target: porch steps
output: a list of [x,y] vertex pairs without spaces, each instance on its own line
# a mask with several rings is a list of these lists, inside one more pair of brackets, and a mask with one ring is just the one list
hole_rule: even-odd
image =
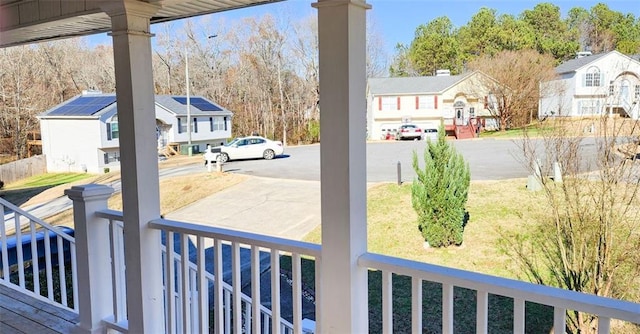
[[456,132],[455,130],[456,138],[457,139],[466,139],[475,138],[475,133],[474,128],[470,125],[466,125],[468,126],[456,126]]

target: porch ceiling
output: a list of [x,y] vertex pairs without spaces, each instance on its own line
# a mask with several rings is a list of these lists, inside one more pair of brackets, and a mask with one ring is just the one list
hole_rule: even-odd
[[[111,31],[111,20],[100,8],[101,1],[91,0],[0,0],[0,48],[70,37],[75,37]],[[156,0],[142,1],[152,3],[162,7],[151,20],[151,24],[201,15],[269,3],[279,2],[283,0]]]

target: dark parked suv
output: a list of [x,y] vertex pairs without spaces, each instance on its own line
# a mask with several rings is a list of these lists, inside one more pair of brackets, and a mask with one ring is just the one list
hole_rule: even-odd
[[411,124],[403,124],[396,130],[395,137],[396,140],[411,139],[418,140],[422,138],[422,130],[417,125]]

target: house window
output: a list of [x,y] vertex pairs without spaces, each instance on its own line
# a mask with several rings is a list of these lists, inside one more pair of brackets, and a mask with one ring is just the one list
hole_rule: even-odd
[[494,111],[498,111],[499,105],[498,101],[498,97],[494,94],[488,94],[490,95],[485,98],[485,109],[486,109]]
[[635,90],[634,95],[636,100],[640,99],[640,85],[635,85]]
[[192,132],[193,132],[197,133],[198,131],[198,125],[197,118],[193,118],[193,123],[192,127],[193,125]]
[[385,97],[381,97],[381,110],[385,111],[394,110],[398,110],[398,99],[395,97],[383,96]]
[[613,96],[614,94],[614,87],[613,83],[610,83],[609,88],[609,96]]
[[119,151],[114,151],[112,152],[108,152],[104,153],[104,163],[107,164],[118,162],[120,161],[120,158]]
[[425,109],[435,109],[435,101],[433,96],[419,96],[418,99],[418,108],[416,108],[422,110]]
[[579,102],[579,106],[580,114],[583,115],[595,115],[600,113],[600,107],[599,109],[600,102],[597,100],[587,100]]
[[592,67],[587,70],[587,72],[585,75],[585,86],[588,87],[600,87],[602,83],[601,80],[601,74],[598,68],[596,67]]
[[115,115],[106,123],[107,129],[107,138],[108,140],[117,139],[119,138],[119,131],[117,115]]
[[186,133],[187,131],[187,127],[186,123],[185,118],[180,117],[176,120],[178,120],[178,133]]
[[226,117],[210,117],[209,122],[210,120],[210,126],[211,132],[216,131],[221,131],[226,130]]

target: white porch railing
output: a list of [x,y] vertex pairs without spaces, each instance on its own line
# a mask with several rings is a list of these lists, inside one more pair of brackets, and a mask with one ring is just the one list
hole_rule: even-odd
[[[305,333],[303,317],[302,256],[315,258],[315,283],[320,279],[320,246],[313,244],[163,219],[150,221],[150,227],[163,231],[165,238],[163,256],[163,271],[165,307],[164,322],[168,333],[212,332],[219,333]],[[422,332],[424,323],[422,318],[427,305],[423,305],[424,282],[436,282],[442,284],[442,333],[454,332],[454,306],[458,305],[454,295],[454,288],[462,288],[474,291],[476,298],[475,324],[477,333],[487,333],[490,329],[491,310],[488,305],[490,296],[497,295],[513,299],[513,333],[525,333],[525,311],[527,302],[547,305],[553,308],[553,332],[564,333],[568,312],[579,311],[598,316],[598,333],[609,333],[612,318],[640,324],[640,304],[585,294],[508,279],[369,253],[361,256],[358,261],[359,266],[380,271],[382,275],[382,333],[392,333],[394,328],[393,289],[393,274],[405,276],[411,279],[411,320],[412,332]],[[81,228],[77,226],[76,232],[99,233],[97,240],[89,235],[76,237],[95,241],[88,244],[90,249],[100,240],[107,240],[109,245],[91,253],[107,253],[106,260],[101,255],[96,258],[111,280],[109,285],[89,284],[106,291],[92,306],[102,306],[107,300],[106,312],[102,309],[97,323],[114,332],[128,333],[127,318],[122,213],[106,209],[106,196],[103,205],[86,205],[86,215],[76,215],[76,224],[87,224],[81,220],[85,217],[93,225],[109,225],[101,229]],[[292,263],[291,291],[292,321],[283,320],[281,304],[284,295],[280,277],[280,255],[291,255]],[[31,244],[24,248],[16,246],[16,288],[33,295],[34,291],[26,289],[24,274],[29,269],[24,249],[39,251],[50,247]],[[6,223],[2,221],[0,238],[2,245],[2,268],[10,267],[7,243]],[[57,232],[56,228],[20,212],[29,223],[28,233],[34,235],[35,225]],[[75,250],[73,238],[60,234],[55,244],[69,242],[72,256],[71,261],[75,263]],[[44,250],[46,265],[44,271],[50,282],[53,255]],[[267,264],[260,261],[266,261],[271,269],[269,285],[253,284],[260,281]],[[73,277],[74,296],[94,295],[95,291],[75,290],[76,281]],[[1,283],[5,284],[12,280],[3,270]],[[263,298],[262,286],[268,286],[270,298]],[[36,262],[29,270],[35,275],[40,267]],[[322,291],[315,289],[315,303],[322,297]],[[89,270],[78,261],[79,273]],[[243,279],[245,287],[250,287],[250,295],[243,292]],[[242,275],[242,265],[247,265],[248,273]],[[20,218],[15,218],[13,225],[20,227]],[[83,319],[84,308],[80,308],[80,319]],[[264,301],[268,299],[272,300],[270,308]],[[95,275],[101,282],[105,275]],[[74,307],[77,312],[78,302],[74,300]],[[315,327],[315,332],[322,333],[321,329]],[[362,300],[363,308],[369,301]]]
[[[318,276],[320,247],[316,245],[259,235],[163,219],[158,219],[150,223],[152,227],[166,232],[166,249],[175,249],[174,235],[179,235],[180,250],[169,257],[163,255],[165,286],[175,286],[174,290],[165,291],[165,322],[169,333],[190,332],[200,332],[233,333],[239,327],[243,333],[303,333],[302,322],[301,255],[307,255],[316,258],[316,274]],[[408,276],[412,281],[412,332],[423,332],[422,283],[428,281],[442,283],[442,333],[454,333],[454,286],[476,291],[476,333],[487,333],[489,329],[489,295],[498,295],[513,298],[513,333],[525,333],[525,302],[532,302],[553,307],[553,327],[555,333],[564,333],[566,325],[566,315],[569,310],[598,315],[598,333],[610,333],[610,319],[618,319],[640,324],[640,304],[601,297],[555,288],[381,255],[369,253],[362,256],[358,262],[360,266],[381,271],[383,279],[383,333],[393,333],[392,274]],[[260,281],[260,249],[270,250],[270,268],[279,268],[279,255],[284,252],[293,254],[293,324],[283,320],[280,314],[280,282],[277,269],[271,272],[271,296],[274,307],[270,310],[261,304],[260,284],[252,284]],[[248,245],[251,249],[251,292],[252,298],[242,293],[240,278],[240,245]],[[224,260],[221,252],[215,252],[213,259],[208,259],[204,252],[207,241],[213,243],[215,249],[222,249],[223,245],[230,243],[232,268],[232,285],[221,280]],[[112,220],[122,220],[121,214],[110,211],[101,211],[97,215]],[[196,238],[195,252],[197,256],[197,264],[189,261],[194,251],[189,249],[189,238]],[[214,274],[205,269],[206,262],[213,260]],[[213,320],[209,324],[209,310],[213,307]],[[116,330],[120,326],[110,326]]]
[[[318,266],[320,250],[318,245],[174,221],[159,219],[150,223],[151,227],[163,231],[165,242],[163,249],[165,310],[165,327],[168,333],[207,333],[213,330],[217,333],[303,333],[311,331],[303,327],[302,306],[304,297],[301,282],[301,256],[314,257]],[[122,213],[111,210],[100,210],[96,215],[109,221],[112,264],[113,315],[103,319],[106,326],[113,331],[127,333],[126,307],[126,287],[124,283],[124,263]],[[292,296],[293,323],[282,318],[281,311],[281,280],[279,263],[281,254],[291,254],[293,273]],[[261,300],[261,253],[269,253],[271,273],[270,277],[271,309],[264,306]],[[242,292],[240,251],[243,245],[250,246],[251,297]],[[223,267],[230,260],[232,285],[224,281]],[[231,259],[224,259],[221,250],[226,246],[230,248]],[[213,254],[205,254],[207,244],[213,245]],[[195,250],[190,248],[192,237],[196,240]],[[205,268],[212,260],[213,268]],[[195,264],[191,259],[196,256]]]
[[[78,313],[78,300],[75,238],[72,236],[73,230],[52,226],[5,200],[0,198],[0,210],[3,214],[0,224],[0,283],[33,297]],[[5,215],[5,208],[14,213]]]
[[434,265],[376,254],[368,253],[359,258],[358,265],[382,271],[383,333],[393,333],[392,273],[410,277],[412,282],[412,333],[421,333],[423,324],[422,285],[423,281],[442,283],[442,333],[454,333],[454,286],[476,291],[476,333],[488,333],[489,317],[488,301],[490,295],[498,295],[512,298],[514,303],[513,326],[513,333],[525,333],[525,302],[532,302],[553,307],[553,331],[557,334],[565,333],[567,311],[584,312],[598,316],[598,333],[610,333],[610,319],[617,319],[640,324],[640,304],[530,283]]

